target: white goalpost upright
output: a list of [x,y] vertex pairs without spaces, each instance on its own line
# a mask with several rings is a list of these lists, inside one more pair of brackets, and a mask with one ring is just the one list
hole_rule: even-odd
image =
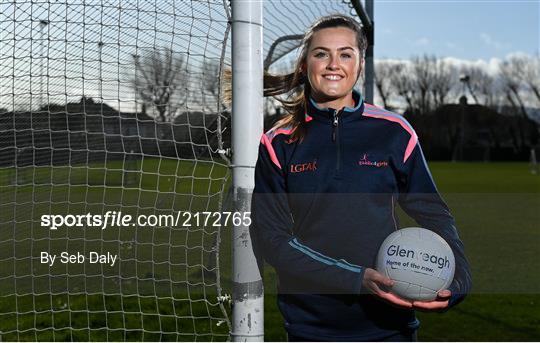
[[365,100],[369,103],[374,104],[374,80],[375,76],[374,59],[374,6],[374,0],[365,0],[363,5],[360,0],[351,0],[351,4],[361,21],[367,36],[368,44],[365,56],[365,73],[364,90]]
[[[262,0],[248,1],[232,0],[232,69],[233,73],[232,94],[232,143],[233,155],[232,176],[235,207],[235,211],[246,213],[250,211],[251,196],[254,186],[254,172],[260,136],[263,130],[263,87]],[[233,230],[233,299],[232,328],[231,337],[232,341],[262,341],[264,337],[264,309],[263,284],[252,249],[249,234],[249,226],[235,226]]]

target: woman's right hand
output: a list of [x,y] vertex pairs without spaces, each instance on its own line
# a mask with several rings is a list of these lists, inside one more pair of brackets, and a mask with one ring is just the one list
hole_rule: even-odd
[[375,270],[370,268],[366,268],[363,279],[362,283],[363,287],[373,294],[385,301],[395,306],[403,308],[413,308],[412,302],[403,299],[386,290],[386,288],[392,287],[394,283],[392,280],[380,273]]

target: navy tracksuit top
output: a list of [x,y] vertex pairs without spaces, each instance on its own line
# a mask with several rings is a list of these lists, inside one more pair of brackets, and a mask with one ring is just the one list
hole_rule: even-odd
[[455,256],[456,271],[453,283],[449,287],[453,294],[450,304],[454,305],[466,295],[472,285],[468,263],[451,214],[438,193],[419,145],[416,133],[403,117],[363,102],[359,93],[353,91],[356,108],[345,108],[341,110],[321,109],[310,99],[306,113],[306,132],[302,141],[290,141],[291,130],[287,128],[272,129],[262,136],[255,173],[255,187],[252,202],[252,225],[250,230],[254,251],[260,265],[264,260],[274,267],[278,275],[278,304],[284,317],[287,331],[293,335],[315,340],[378,340],[419,326],[413,310],[395,308],[369,294],[361,287],[365,267],[374,268],[378,250],[384,239],[399,227],[395,212],[397,204],[422,227],[435,231],[449,243]]

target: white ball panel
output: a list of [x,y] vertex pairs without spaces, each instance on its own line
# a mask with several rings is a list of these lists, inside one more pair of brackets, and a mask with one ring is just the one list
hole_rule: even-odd
[[435,298],[437,291],[447,288],[452,281],[455,270],[455,260],[451,249],[444,239],[432,231],[420,228],[406,228],[397,231],[388,236],[380,247],[376,268],[397,283],[391,291],[402,297],[414,300],[429,300]]

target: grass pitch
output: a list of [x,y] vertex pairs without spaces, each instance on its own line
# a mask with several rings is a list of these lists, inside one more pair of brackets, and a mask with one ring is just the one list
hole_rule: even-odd
[[[2,340],[204,340],[225,340],[229,331],[217,299],[217,275],[219,265],[224,293],[230,293],[230,229],[223,229],[220,236],[214,227],[177,228],[71,229],[46,230],[38,225],[41,214],[68,214],[101,213],[108,210],[119,210],[127,214],[166,214],[179,210],[186,211],[219,210],[221,196],[230,181],[228,169],[223,165],[206,161],[191,162],[168,159],[145,159],[138,161],[115,161],[87,166],[3,168],[0,173],[0,335]],[[446,313],[418,313],[421,323],[419,340],[444,341],[540,341],[540,210],[540,175],[530,174],[526,163],[432,163],[431,167],[436,183],[455,216],[471,265],[474,282],[473,293],[460,305]],[[113,268],[84,265],[58,265],[49,268],[37,262],[41,250],[54,251],[110,251],[119,253],[121,262]],[[265,340],[281,341],[286,339],[281,317],[276,307],[274,271],[269,267],[265,271]],[[220,264],[212,258],[221,239]],[[402,212],[401,226],[415,225]]]
[[[134,216],[143,215],[175,214],[179,211],[218,211],[229,173],[226,166],[208,161],[187,161],[145,158],[138,161],[113,161],[76,166],[48,166],[0,169],[0,335],[2,340],[91,341],[150,340],[196,341],[226,340],[228,336],[226,317],[217,298],[219,265],[216,256],[221,234],[217,227],[190,226],[122,227],[63,227],[53,230],[41,226],[40,217],[45,214],[73,215],[102,214],[108,211],[117,211]],[[117,254],[120,261],[113,266],[84,263],[61,264],[57,261],[52,267],[41,263],[39,258],[42,251],[58,255],[62,252],[87,254],[91,251]]]
[[[453,213],[471,265],[473,280],[473,291],[461,304],[445,313],[417,313],[421,323],[418,340],[428,341],[540,341],[540,241],[540,175],[530,174],[527,163],[447,163],[438,162],[429,164],[439,189]],[[271,341],[282,341],[286,339],[283,323],[276,305],[274,271],[268,266],[265,271],[266,298],[265,303],[265,339]],[[401,227],[414,226],[414,222],[400,211]]]

